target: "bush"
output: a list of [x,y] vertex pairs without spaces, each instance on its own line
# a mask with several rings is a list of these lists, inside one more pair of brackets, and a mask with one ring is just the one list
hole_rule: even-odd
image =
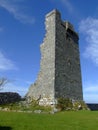
[[85,102],[83,101],[75,101],[73,104],[73,109],[76,110],[88,110],[88,108]]
[[73,105],[71,100],[68,98],[60,98],[58,99],[57,108],[60,109],[61,111],[64,110],[68,110],[72,109]]

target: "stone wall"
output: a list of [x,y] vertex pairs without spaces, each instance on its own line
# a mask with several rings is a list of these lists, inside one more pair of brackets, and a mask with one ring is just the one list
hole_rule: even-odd
[[93,104],[88,103],[90,104],[87,103],[88,108],[93,111],[96,111],[94,110],[98,111],[98,104],[95,104],[91,103]]
[[56,22],[56,34],[55,57],[55,97],[58,98],[60,97],[69,98],[76,100],[83,100],[82,88],[81,73],[80,63],[79,46],[79,42],[78,44],[79,37],[77,33],[75,31],[73,27],[69,22],[65,21],[65,22],[60,19],[60,17],[57,17]]
[[[56,34],[55,30],[56,26],[55,21],[56,17],[58,14],[58,12],[54,11],[53,12],[46,15],[45,26],[46,24],[46,32],[43,42],[40,47],[41,49],[41,54],[40,71],[38,77],[35,83],[30,87],[29,91],[26,96],[29,97],[31,97],[35,99],[39,99],[39,97],[43,98],[43,102],[45,102],[44,98],[45,99],[48,98],[50,103],[52,99],[53,101],[54,99],[54,94],[55,94],[54,90],[55,80],[54,82],[55,78],[55,32]],[[42,100],[41,101],[42,103]]]
[[40,100],[39,104],[55,104],[57,100],[55,99],[62,97],[66,98],[70,98],[74,100],[83,100],[82,88],[81,75],[80,61],[79,52],[79,45],[78,41],[79,39],[78,35],[75,31],[72,25],[68,22],[67,21],[65,22],[61,20],[61,16],[58,10],[53,10],[53,11],[47,14],[45,19],[46,31],[45,37],[42,44],[41,45],[41,54],[40,71],[37,79],[35,83],[31,85],[31,86],[26,96],[26,97],[31,99],[33,98],[37,100]]
[[17,93],[9,92],[0,92],[0,105],[5,104],[17,102],[21,100],[21,96]]

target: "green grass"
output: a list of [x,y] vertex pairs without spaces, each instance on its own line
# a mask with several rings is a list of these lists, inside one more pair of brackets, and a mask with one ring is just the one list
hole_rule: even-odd
[[98,111],[69,111],[57,113],[52,115],[53,114],[39,114],[27,113],[9,112],[4,112],[0,111],[0,130],[98,130]]

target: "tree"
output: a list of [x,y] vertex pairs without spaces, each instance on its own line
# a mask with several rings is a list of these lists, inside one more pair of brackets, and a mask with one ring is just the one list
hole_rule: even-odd
[[2,89],[5,85],[6,84],[10,81],[5,77],[0,77],[0,89]]

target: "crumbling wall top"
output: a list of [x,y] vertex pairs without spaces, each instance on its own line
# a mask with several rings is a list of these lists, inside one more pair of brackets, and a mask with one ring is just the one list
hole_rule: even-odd
[[68,28],[74,31],[74,28],[72,24],[68,21],[64,21],[64,25],[66,26],[66,31]]
[[56,9],[53,10],[46,15],[46,17],[48,17],[54,14],[59,14],[57,15],[61,16],[60,12]]

